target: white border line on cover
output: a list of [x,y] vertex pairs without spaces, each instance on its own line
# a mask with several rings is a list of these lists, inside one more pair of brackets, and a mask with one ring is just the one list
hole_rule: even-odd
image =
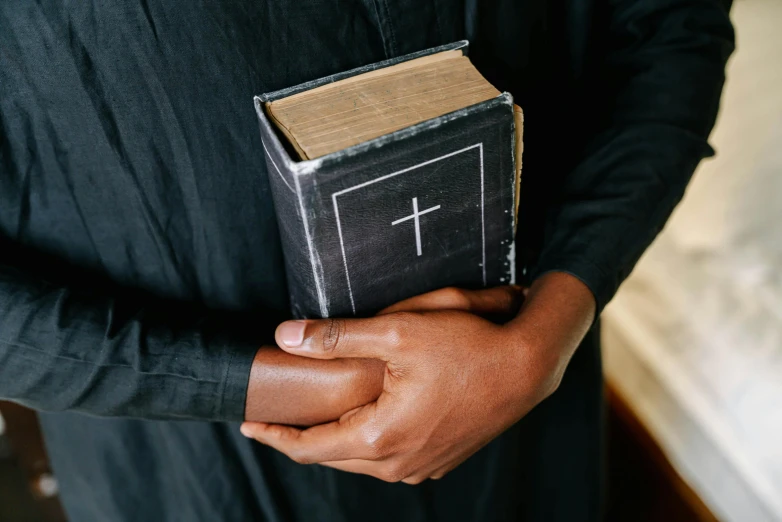
[[487,281],[486,268],[485,233],[484,204],[484,168],[483,145],[481,142],[415,165],[339,191],[332,194],[332,199],[336,218],[341,249],[348,288],[351,304],[354,315],[356,311],[347,263],[342,231],[337,201],[337,196],[416,169],[459,154],[478,147],[480,160],[481,192],[481,218],[482,240],[482,268],[483,282],[485,287]]
[[315,285],[322,317],[324,318],[328,317],[328,310],[326,302],[325,294],[322,287],[316,267],[313,243],[310,233],[305,209],[303,204],[300,186],[298,176],[294,176],[294,180],[299,207],[300,210],[312,267]]
[[295,192],[295,190],[293,189],[280,170],[273,158],[265,144],[263,139],[261,139],[262,144],[266,154],[283,182],[291,191]]

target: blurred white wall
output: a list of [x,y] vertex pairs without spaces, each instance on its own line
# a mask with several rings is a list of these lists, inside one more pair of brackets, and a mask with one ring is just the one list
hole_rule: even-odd
[[774,136],[774,129],[782,125],[782,0],[735,0],[732,15],[737,34],[737,50],[729,64],[727,80],[717,124],[710,141],[718,153],[716,157],[705,161],[698,170],[688,191],[686,202],[677,209],[666,231],[685,247],[717,250],[732,239],[737,219],[753,227],[762,215],[745,214],[735,207],[748,191],[754,196],[765,193],[756,204],[766,207],[774,206],[777,210],[776,216],[781,217],[782,183],[777,175],[773,185],[764,188],[762,180],[756,179],[759,165],[775,158],[777,166],[782,159],[782,144],[778,130]]
[[737,29],[737,51],[730,64],[721,112],[711,140],[718,156],[701,164],[681,206],[604,313],[604,348],[607,379],[625,396],[669,456],[673,464],[721,519],[745,522],[782,521],[782,0],[735,0],[732,17]]

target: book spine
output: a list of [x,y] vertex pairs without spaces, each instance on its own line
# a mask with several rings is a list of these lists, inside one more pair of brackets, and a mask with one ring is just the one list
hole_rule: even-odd
[[328,317],[328,309],[323,278],[323,269],[312,236],[313,216],[306,206],[301,177],[286,166],[285,151],[280,149],[279,142],[273,136],[273,131],[261,107],[257,106],[261,129],[262,144],[274,203],[285,262],[287,280],[292,313],[295,318],[317,318]]

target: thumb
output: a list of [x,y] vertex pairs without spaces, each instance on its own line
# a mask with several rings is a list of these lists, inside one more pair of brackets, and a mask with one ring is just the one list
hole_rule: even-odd
[[283,322],[277,328],[275,335],[278,346],[291,354],[320,359],[349,358],[372,358],[387,361],[391,351],[398,343],[402,333],[392,317],[378,317],[365,319],[344,319],[296,320]]
[[517,312],[523,301],[526,293],[522,287],[510,285],[478,290],[467,290],[451,287],[433,291],[401,301],[381,311],[379,315],[389,314],[396,312],[416,312],[446,310],[460,310],[483,316],[512,316]]

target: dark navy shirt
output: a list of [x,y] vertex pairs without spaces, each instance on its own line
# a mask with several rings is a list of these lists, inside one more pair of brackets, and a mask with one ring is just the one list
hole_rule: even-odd
[[560,390],[527,418],[443,480],[414,488],[313,466],[301,466],[238,435],[234,422],[242,420],[251,359],[288,308],[280,245],[251,96],[395,56],[467,38],[473,62],[496,87],[510,92],[525,111],[525,144],[518,269],[528,280],[551,269],[569,272],[588,284],[602,310],[677,204],[699,160],[712,152],[706,142],[717,112],[726,61],[733,48],[733,33],[726,9],[718,0],[499,0],[285,0],[181,1],[177,0],[53,1],[7,0],[0,4],[0,396],[40,410],[47,443],[69,515],[73,521],[154,520],[484,520],[595,520],[598,510],[600,364],[596,328],[575,357]]

